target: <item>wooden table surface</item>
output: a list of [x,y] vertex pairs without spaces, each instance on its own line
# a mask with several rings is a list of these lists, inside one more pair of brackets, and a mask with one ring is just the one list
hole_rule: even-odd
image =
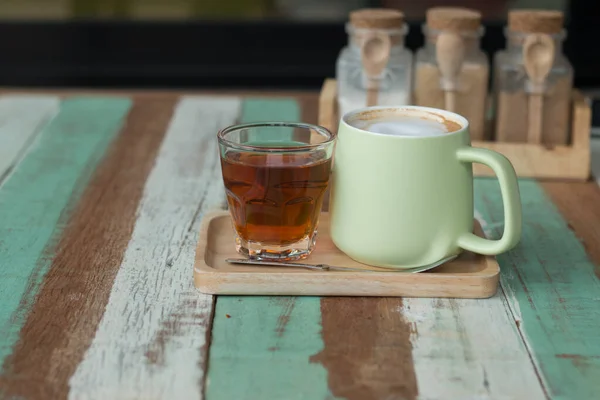
[[[199,224],[206,211],[226,207],[215,137],[217,129],[236,122],[274,119],[316,122],[317,94],[300,94],[290,97],[241,97],[236,95],[120,94],[31,94],[25,95],[4,94],[0,100],[0,398],[37,399],[398,399],[598,399],[600,386],[600,190],[595,180],[584,183],[520,181],[524,215],[523,238],[517,249],[498,257],[502,272],[500,289],[494,297],[485,300],[390,298],[350,298],[209,296],[198,293],[192,285],[192,269]],[[476,214],[488,236],[496,237],[502,232],[502,205],[496,180],[477,178],[475,185]],[[600,169],[600,143],[595,142],[594,168]]]

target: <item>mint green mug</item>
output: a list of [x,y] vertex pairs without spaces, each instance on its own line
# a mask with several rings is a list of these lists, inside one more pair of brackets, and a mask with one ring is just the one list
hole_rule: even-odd
[[[447,111],[417,106],[373,107],[356,110],[346,114],[340,122],[332,175],[330,206],[331,238],[338,248],[356,261],[370,265],[405,269],[428,265],[466,250],[481,254],[494,255],[507,251],[516,245],[521,236],[521,205],[516,174],[508,159],[495,151],[470,147],[469,122],[461,116]],[[472,234],[474,218],[472,162],[488,165],[497,175],[503,199],[505,220],[503,237],[498,240],[488,240]],[[386,115],[392,117],[430,120],[456,128],[439,136],[396,136],[370,132],[355,126],[367,125],[368,120]]]

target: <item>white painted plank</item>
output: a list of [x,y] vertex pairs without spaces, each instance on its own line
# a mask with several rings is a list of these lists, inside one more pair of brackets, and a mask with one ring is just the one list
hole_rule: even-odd
[[480,300],[456,299],[428,299],[424,298],[404,299],[402,313],[413,326],[411,337],[413,348],[413,359],[419,390],[419,400],[454,399],[495,399],[524,399],[533,400],[545,398],[544,394],[526,349],[520,337],[503,294],[500,290],[493,298]]
[[57,113],[60,107],[60,98],[53,96],[42,96],[11,95],[0,97],[0,184],[22,157],[26,150],[46,123]]
[[70,399],[166,399],[201,398],[204,372],[203,348],[212,307],[212,297],[199,294],[193,287],[192,271],[200,219],[206,211],[224,206],[224,196],[216,142],[217,129],[233,123],[240,113],[241,102],[238,98],[190,97],[182,100],[177,107],[154,167],[146,183],[134,231],[112,289],[105,312],[92,343],[70,381]]
[[[404,299],[402,313],[412,327],[411,341],[413,346],[413,360],[419,388],[419,400],[448,399],[544,399],[545,395],[539,381],[525,344],[516,325],[515,318],[508,305],[504,292],[500,288],[498,293],[492,298],[479,300],[459,299],[436,299],[416,298]],[[476,211],[475,215],[485,232],[496,224],[491,225],[482,218],[480,213]]]

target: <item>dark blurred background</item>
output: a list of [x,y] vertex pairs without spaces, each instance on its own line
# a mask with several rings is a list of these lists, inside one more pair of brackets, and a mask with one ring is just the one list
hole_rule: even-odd
[[0,0],[0,85],[7,87],[25,87],[219,88],[318,89],[325,77],[333,76],[335,60],[347,39],[344,27],[349,11],[364,7],[386,7],[399,8],[405,12],[410,29],[406,42],[413,51],[422,45],[421,25],[428,7],[442,5],[471,7],[483,12],[486,32],[481,45],[489,55],[504,47],[503,29],[508,8],[541,8],[562,10],[566,13],[568,36],[564,51],[575,66],[576,86],[585,88],[600,87],[600,53],[597,49],[600,38],[600,0],[594,0],[353,0]]

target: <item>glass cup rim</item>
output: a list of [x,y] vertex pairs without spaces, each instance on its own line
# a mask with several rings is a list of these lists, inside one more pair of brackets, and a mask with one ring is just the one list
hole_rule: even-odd
[[[306,151],[317,149],[330,144],[336,140],[337,134],[322,126],[300,122],[272,121],[266,122],[255,122],[230,125],[222,129],[217,133],[217,137],[220,144],[239,150],[255,152],[275,152],[280,153]],[[258,128],[261,127],[277,127],[300,128],[316,131],[328,138],[324,142],[312,144],[307,144],[289,147],[265,146],[259,146],[243,144],[238,143],[225,139],[226,134],[234,131],[249,128]]]

